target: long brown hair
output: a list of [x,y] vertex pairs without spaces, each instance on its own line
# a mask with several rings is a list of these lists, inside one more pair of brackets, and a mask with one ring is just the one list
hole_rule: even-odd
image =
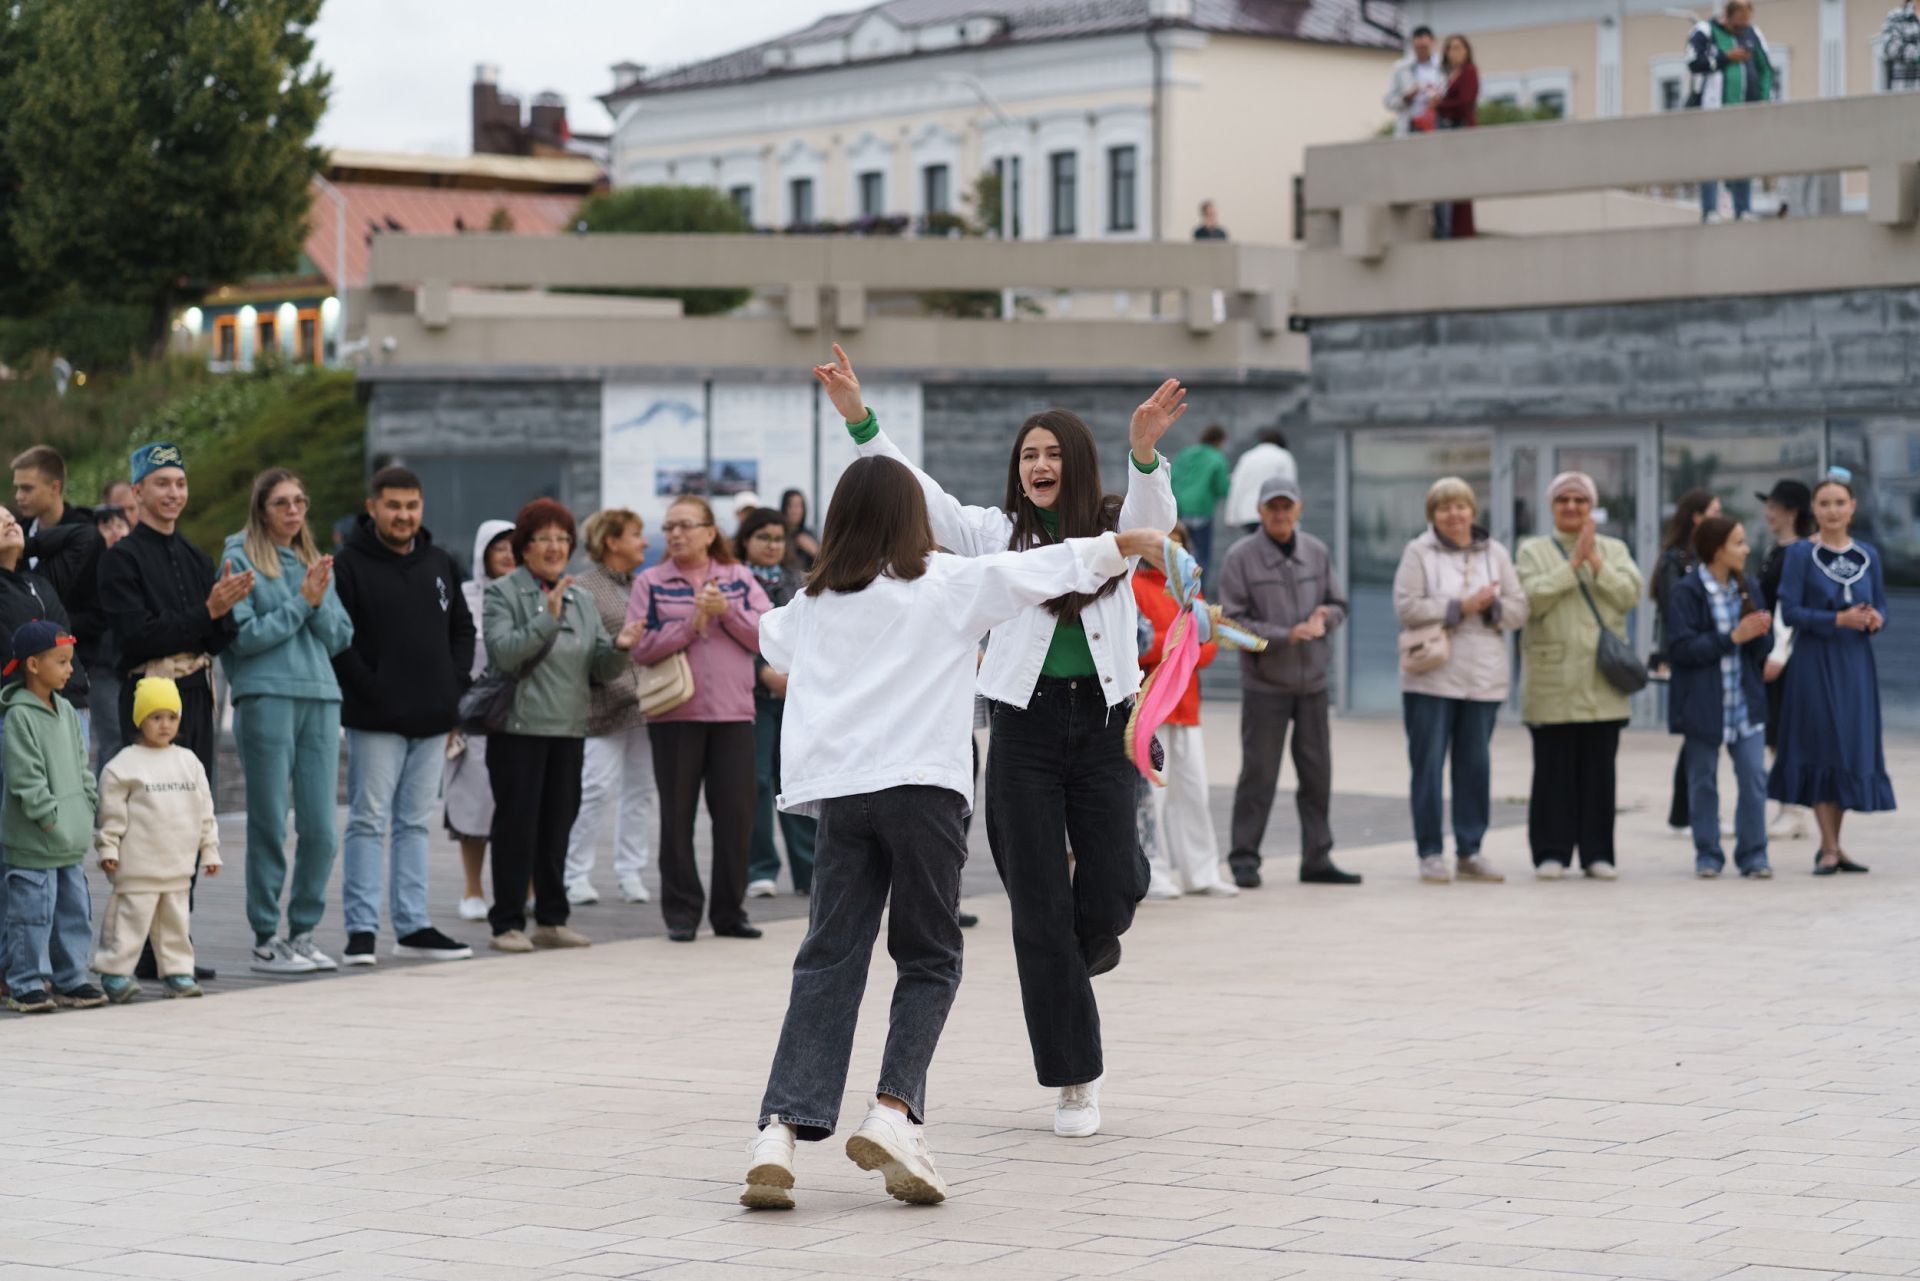
[[[243,541],[243,552],[255,571],[264,577],[278,579],[282,574],[277,545],[272,540],[267,517],[267,503],[274,489],[290,480],[305,494],[305,484],[295,472],[285,468],[270,468],[256,476],[249,506],[248,522]],[[304,518],[291,546],[303,565],[310,568],[321,559],[321,554]]]
[[825,592],[861,592],[882,574],[907,582],[924,575],[928,558],[936,548],[924,495],[912,470],[890,457],[860,457],[848,467],[834,490],[820,538],[820,554],[806,581],[805,594],[817,597]]
[[[1699,565],[1709,568],[1714,558],[1740,525],[1739,521],[1723,516],[1703,518],[1692,532],[1691,549]],[[1751,612],[1756,608],[1747,589],[1745,572],[1743,570],[1730,576],[1745,612]]]
[[[1661,550],[1662,554],[1677,549],[1691,553],[1691,548],[1698,521],[1717,498],[1710,490],[1696,487],[1683,493],[1677,501],[1665,530]],[[1649,588],[1649,599],[1658,600],[1660,579],[1656,573]]]
[[[1443,70],[1450,73],[1456,72],[1467,66],[1472,66],[1475,62],[1474,52],[1470,41],[1464,34],[1455,33],[1448,36],[1442,46],[1442,56]],[[1465,61],[1457,65],[1452,63],[1446,52],[1457,39],[1465,49]]]
[[[1122,499],[1104,494],[1100,478],[1098,454],[1092,433],[1083,420],[1069,410],[1054,408],[1029,416],[1014,441],[1008,467],[1005,510],[1013,522],[1009,548],[1017,551],[1077,537],[1092,537],[1117,530]],[[1057,533],[1049,533],[1037,508],[1026,495],[1020,481],[1021,453],[1027,437],[1036,429],[1048,430],[1057,440],[1061,450],[1058,492],[1053,511],[1057,518]],[[1075,622],[1089,604],[1116,591],[1125,575],[1109,579],[1098,593],[1062,595],[1046,602],[1045,607],[1060,622]]]

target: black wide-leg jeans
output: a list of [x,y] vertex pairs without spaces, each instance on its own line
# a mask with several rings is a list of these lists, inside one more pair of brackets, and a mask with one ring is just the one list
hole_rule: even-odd
[[1039,1083],[1052,1088],[1091,1082],[1104,1071],[1099,1016],[1086,961],[1131,927],[1136,905],[1146,894],[1149,872],[1135,823],[1137,771],[1124,752],[1124,735],[1130,706],[1107,707],[1098,678],[1041,678],[1026,709],[994,703],[987,768],[986,817],[990,849],[1010,900],[1014,947],[1025,1015]]

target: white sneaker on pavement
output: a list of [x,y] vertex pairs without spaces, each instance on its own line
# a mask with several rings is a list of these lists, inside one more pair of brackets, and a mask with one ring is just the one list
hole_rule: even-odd
[[651,894],[639,876],[630,876],[619,879],[619,888],[623,901],[630,903],[651,903]]
[[759,879],[748,882],[745,893],[748,898],[771,898],[777,896],[777,885],[775,881],[770,879]]
[[1549,860],[1543,862],[1536,866],[1535,873],[1537,879],[1549,881],[1559,880],[1565,877],[1567,869],[1566,865],[1557,861]]
[[255,972],[280,975],[304,975],[314,973],[317,967],[311,960],[295,953],[287,941],[282,938],[275,938],[263,945],[256,945],[252,950],[249,968]]
[[793,1160],[795,1149],[795,1134],[791,1127],[781,1122],[772,1122],[760,1130],[748,1143],[749,1168],[739,1200],[743,1206],[760,1209],[791,1209],[795,1205],[791,1191],[794,1185]]
[[566,886],[567,900],[571,906],[593,905],[600,903],[600,897],[597,891],[589,882],[578,882]]
[[1213,897],[1235,897],[1239,895],[1240,891],[1238,887],[1229,881],[1217,880],[1194,891],[1195,894]]
[[336,961],[318,948],[310,932],[291,937],[288,941],[288,945],[293,953],[307,960],[317,971],[336,971],[338,967]]
[[1098,1133],[1101,1122],[1099,1096],[1104,1077],[1084,1084],[1062,1087],[1059,1092],[1053,1129],[1057,1136],[1075,1138],[1090,1137]]
[[1605,881],[1613,881],[1618,879],[1618,873],[1614,864],[1610,862],[1596,862],[1586,867],[1585,874],[1588,878]]
[[862,1169],[882,1173],[888,1193],[897,1200],[912,1204],[937,1204],[947,1197],[947,1188],[934,1163],[925,1138],[924,1127],[913,1123],[905,1114],[877,1102],[868,1113],[857,1131],[848,1139],[845,1150],[849,1158]]
[[464,897],[459,904],[458,913],[460,919],[468,921],[477,921],[486,920],[488,915],[488,905],[484,897]]
[[1150,885],[1146,896],[1147,900],[1162,901],[1177,900],[1183,896],[1180,890],[1169,884],[1154,883]]
[[1454,879],[1444,857],[1440,855],[1429,855],[1419,858],[1419,878],[1423,883],[1448,884]]

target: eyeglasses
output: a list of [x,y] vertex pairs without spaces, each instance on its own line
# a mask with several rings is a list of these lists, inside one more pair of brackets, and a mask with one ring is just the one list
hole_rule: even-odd
[[267,506],[277,510],[306,510],[310,504],[310,499],[305,495],[295,495],[295,496],[275,498],[268,501]]
[[783,533],[769,532],[763,532],[754,533],[749,541],[770,544],[784,544],[787,540]]
[[567,535],[557,535],[543,534],[529,539],[529,545],[552,547],[572,547],[573,539]]
[[1588,506],[1593,501],[1583,494],[1562,494],[1553,500],[1556,505],[1562,504]]
[[704,521],[698,522],[681,520],[664,522],[660,527],[661,531],[670,535],[676,533],[692,531],[696,529],[712,527],[713,521]]

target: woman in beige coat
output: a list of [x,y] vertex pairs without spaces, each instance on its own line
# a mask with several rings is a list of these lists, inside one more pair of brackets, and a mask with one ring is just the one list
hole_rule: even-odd
[[1458,878],[1467,881],[1500,882],[1505,878],[1479,851],[1490,820],[1490,742],[1498,713],[1509,692],[1511,662],[1505,637],[1528,621],[1528,603],[1507,550],[1476,525],[1477,499],[1470,485],[1458,477],[1446,477],[1435,482],[1425,498],[1429,528],[1407,545],[1394,581],[1394,604],[1400,624],[1409,633],[1438,628],[1444,632],[1446,661],[1422,671],[1402,670],[1403,708],[1411,770],[1410,798],[1421,880],[1440,884],[1454,879],[1444,857],[1443,776],[1449,754],[1452,761],[1452,814]]
[[1552,535],[1530,539],[1518,550],[1517,571],[1530,605],[1530,622],[1522,638],[1522,717],[1533,736],[1534,770],[1529,807],[1529,838],[1537,877],[1550,880],[1564,876],[1576,850],[1588,877],[1615,880],[1614,825],[1616,790],[1615,765],[1620,731],[1630,717],[1629,699],[1606,682],[1596,664],[1601,625],[1624,638],[1626,621],[1645,585],[1625,543],[1597,533],[1593,513],[1599,495],[1591,476],[1571,471],[1555,477],[1548,490],[1555,526]]

